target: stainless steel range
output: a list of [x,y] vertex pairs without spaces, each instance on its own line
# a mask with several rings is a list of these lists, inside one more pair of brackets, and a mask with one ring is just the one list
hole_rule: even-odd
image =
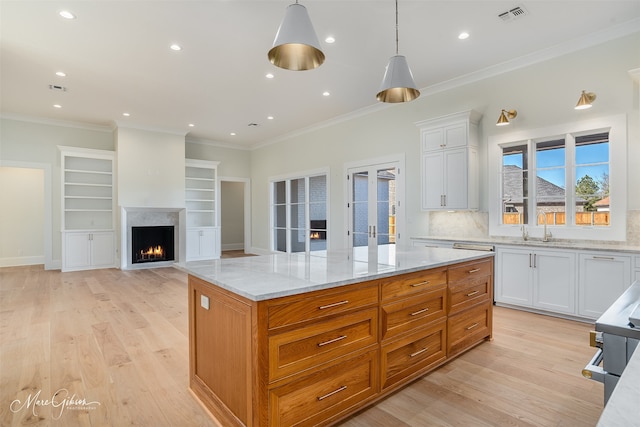
[[596,322],[595,330],[592,334],[591,345],[599,348],[593,358],[582,371],[584,377],[604,383],[604,403],[606,404],[628,362],[640,341],[640,281],[636,281],[618,298]]

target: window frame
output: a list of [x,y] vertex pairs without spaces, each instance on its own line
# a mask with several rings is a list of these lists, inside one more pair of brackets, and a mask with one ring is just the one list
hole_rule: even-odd
[[[305,251],[292,252],[291,237],[291,232],[301,228],[292,226],[291,209],[292,205],[304,205],[305,215],[304,213],[305,230],[311,231],[310,214],[310,205],[318,202],[316,201],[310,201],[309,183],[311,178],[320,176],[324,176],[326,188],[325,198],[326,216],[326,248],[329,248],[330,238],[329,227],[330,221],[329,216],[330,208],[329,204],[330,196],[330,174],[328,168],[314,170],[271,177],[268,179],[269,191],[269,245],[271,253],[310,253],[311,249],[309,233],[306,233],[305,246]],[[286,235],[286,251],[277,250],[274,233],[276,229],[282,229],[275,224],[276,219],[274,208],[276,206],[274,184],[285,181],[285,201],[284,205],[286,210],[285,237]],[[292,203],[291,198],[291,181],[304,180],[305,186],[305,199],[303,203],[299,201]]]
[[[502,148],[527,143],[530,157],[535,153],[536,142],[549,140],[556,135],[566,139],[565,167],[567,171],[567,186],[575,186],[575,137],[600,132],[609,132],[609,177],[611,202],[611,226],[574,226],[575,211],[573,195],[575,188],[566,188],[567,224],[560,226],[549,226],[549,230],[552,234],[551,240],[559,239],[609,241],[626,241],[627,191],[627,122],[626,115],[616,115],[577,122],[561,124],[554,126],[520,131],[490,136],[488,140],[489,210],[489,235],[497,237],[522,238],[523,228],[521,224],[502,224]],[[529,165],[529,224],[524,225],[530,238],[539,240],[543,238],[544,225],[535,225],[535,207],[537,203],[535,184],[536,169],[535,160],[530,158],[534,163]]]

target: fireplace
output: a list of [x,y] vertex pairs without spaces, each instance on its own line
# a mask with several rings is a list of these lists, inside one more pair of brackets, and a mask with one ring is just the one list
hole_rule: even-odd
[[174,233],[174,226],[133,226],[131,229],[132,255],[131,264],[167,261],[171,261],[175,260]]
[[311,227],[310,236],[310,240],[326,240],[326,220],[310,220],[310,229]]

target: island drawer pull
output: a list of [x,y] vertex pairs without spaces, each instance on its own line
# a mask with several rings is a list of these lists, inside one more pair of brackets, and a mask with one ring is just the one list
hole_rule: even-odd
[[474,291],[467,294],[465,295],[468,297],[474,296],[475,295],[479,293],[479,291],[477,290]]
[[470,330],[473,329],[479,325],[478,323],[475,323],[470,326],[466,328],[466,330]]
[[616,259],[614,257],[602,256],[593,256],[593,259],[608,260],[612,260]]
[[477,272],[481,270],[480,268],[475,268],[477,269],[473,269],[469,271],[468,270],[468,274],[471,274]]
[[345,300],[322,306],[320,306],[317,308],[321,310],[331,308],[349,303],[349,301],[348,300]]
[[410,357],[414,357],[418,355],[427,351],[428,349],[428,347],[426,347],[422,349],[415,352],[411,354],[410,353]]
[[409,285],[412,287],[416,287],[426,285],[430,283],[430,281],[425,281],[417,283],[416,283]]
[[424,313],[428,311],[430,309],[428,308],[424,308],[422,309],[412,313],[410,313],[410,316],[416,316],[416,315]]
[[347,338],[347,336],[345,335],[343,335],[336,338],[323,342],[317,344],[318,347],[320,347],[337,342]]
[[321,401],[331,396],[347,389],[347,386],[345,385],[333,391],[322,396],[317,397],[317,401]]

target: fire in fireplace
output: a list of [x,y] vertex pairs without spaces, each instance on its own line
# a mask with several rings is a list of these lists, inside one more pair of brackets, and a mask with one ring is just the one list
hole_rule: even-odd
[[164,261],[174,261],[174,226],[141,226],[139,227],[132,227],[132,264],[140,263]]
[[310,220],[310,229],[311,227],[310,235],[310,239],[315,240],[326,240],[326,220]]

